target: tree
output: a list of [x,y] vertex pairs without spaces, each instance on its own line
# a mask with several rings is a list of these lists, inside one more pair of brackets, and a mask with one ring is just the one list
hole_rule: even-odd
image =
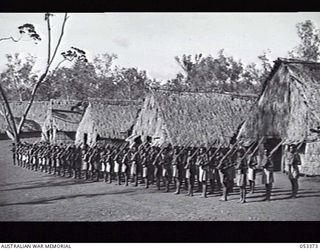
[[260,61],[262,66],[262,70],[260,70],[259,82],[263,83],[266,80],[270,73],[272,69],[272,62],[268,57],[268,53],[270,53],[270,50],[266,50],[268,51],[263,51],[263,54],[258,56],[258,58]]
[[24,36],[26,36],[30,38],[30,40],[32,40],[36,43],[39,41],[41,41],[41,37],[40,36],[35,30],[35,28],[33,24],[26,23],[18,27],[19,32],[20,36],[21,37],[15,38],[11,36],[9,37],[0,38],[0,41],[4,41],[6,40],[15,42],[19,42]]
[[135,100],[143,98],[153,84],[153,81],[148,78],[146,71],[141,71],[136,68],[115,67],[112,75],[113,77],[113,82],[114,86],[113,91],[113,95],[120,99],[124,99]]
[[[51,45],[52,41],[51,34],[51,18],[53,15],[47,12],[44,19],[47,25],[48,36],[47,51],[47,62],[45,68],[43,72],[32,87],[31,93],[25,110],[18,124],[16,124],[13,113],[12,113],[6,92],[4,90],[0,82],[0,93],[2,98],[4,102],[4,111],[5,115],[9,128],[7,132],[11,139],[16,142],[20,142],[20,135],[27,116],[32,105],[35,99],[37,91],[46,78],[58,51],[60,45],[63,37],[66,23],[68,16],[65,12],[59,37],[57,43],[52,51]],[[24,24],[18,28],[21,35],[25,34],[29,35],[32,39],[36,41],[42,40],[35,30],[33,24]],[[15,42],[19,42],[19,39],[15,39],[12,37],[0,39],[2,41],[7,40],[11,40]]]
[[293,49],[293,50],[289,52],[289,57],[310,61],[314,61],[316,62],[320,60],[320,31],[312,21],[308,20],[306,20],[306,21],[298,23],[296,26],[297,30],[297,34],[300,40],[300,44]]
[[22,59],[18,53],[13,54],[15,55],[7,54],[6,57],[7,59],[6,70],[0,74],[0,79],[5,90],[8,96],[7,96],[9,100],[18,100],[22,101],[30,99],[31,90],[37,79],[37,75],[33,71],[35,63],[35,57],[29,55],[23,59]]
[[229,92],[246,93],[256,93],[259,88],[256,83],[260,82],[256,79],[260,73],[255,64],[245,65],[240,61],[235,60],[232,56],[227,56],[224,54],[224,50],[220,50],[215,58],[211,55],[205,56],[201,54],[191,55],[184,55],[181,57],[175,57],[176,62],[181,66],[182,72],[177,74],[176,78],[169,81],[165,84],[166,88],[178,90],[207,91]]

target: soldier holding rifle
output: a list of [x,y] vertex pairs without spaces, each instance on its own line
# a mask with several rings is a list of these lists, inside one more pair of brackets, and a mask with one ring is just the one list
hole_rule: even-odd
[[236,164],[237,183],[237,185],[240,189],[240,198],[239,202],[241,203],[245,203],[246,201],[246,191],[247,173],[247,165],[245,159],[246,156],[244,150],[242,148],[237,151]]
[[232,158],[231,157],[233,152],[235,152],[235,149],[237,145],[237,143],[235,143],[224,155],[220,160],[219,165],[218,163],[217,169],[219,170],[220,178],[223,188],[223,193],[221,199],[220,197],[220,201],[227,201],[227,197],[229,192],[230,192],[231,179],[233,179],[232,173],[231,169],[233,166]]
[[130,175],[134,183],[134,186],[138,186],[138,170],[140,162],[140,156],[136,146],[134,146],[131,148],[132,156],[131,154],[130,165],[131,163],[130,170]]
[[123,154],[122,161],[122,165],[121,172],[124,176],[125,184],[125,186],[128,186],[128,182],[130,177],[130,167],[131,151],[127,148],[125,148]]
[[257,168],[258,162],[257,157],[257,153],[260,146],[264,140],[264,137],[262,137],[255,148],[254,149],[250,147],[249,150],[247,159],[248,173],[247,177],[249,182],[250,193],[252,194],[254,193],[255,185],[255,181]]
[[265,184],[266,193],[265,198],[263,201],[270,201],[271,199],[272,186],[274,181],[273,169],[274,165],[272,159],[271,159],[273,155],[282,144],[283,142],[282,140],[271,152],[267,149],[264,150],[263,156],[260,164],[263,168],[263,170],[262,183]]
[[196,174],[195,157],[199,150],[199,148],[194,151],[195,152],[191,151],[194,149],[190,148],[189,149],[187,155],[187,156],[184,169],[185,169],[185,178],[187,179],[188,187],[188,192],[187,196],[193,196],[193,191],[195,178]]
[[145,188],[149,188],[149,185],[152,181],[152,174],[154,171],[152,167],[152,155],[153,151],[149,144],[145,144],[147,145],[140,147],[141,155],[142,176],[143,179],[145,184]]
[[222,156],[221,151],[220,153],[221,146],[221,144],[217,149],[213,151],[213,149],[209,150],[209,156],[208,154],[209,160],[209,178],[211,190],[210,193],[213,194],[216,186],[217,186],[219,191],[221,188],[221,183],[218,169],[217,168],[217,167]]
[[181,185],[183,180],[184,168],[184,159],[183,155],[185,152],[185,148],[187,147],[178,148],[180,147],[175,147],[172,161],[172,176],[173,176],[176,188],[176,192],[175,190],[174,194],[180,194]]
[[156,179],[156,181],[157,189],[160,190],[161,181],[162,177],[162,165],[160,160],[160,156],[164,149],[165,149],[164,147],[160,148],[159,147],[155,147],[155,156],[153,162],[153,164],[155,168],[154,175]]
[[124,153],[123,151],[126,149],[126,144],[124,144],[115,155],[114,158],[114,171],[118,186],[119,185],[121,185],[121,176],[122,164]]
[[205,149],[206,149],[205,147],[201,147],[199,151],[199,155],[197,156],[196,163],[197,168],[198,166],[199,172],[199,176],[198,174],[199,181],[202,185],[202,193],[201,197],[206,198],[207,198],[207,184],[209,168],[209,159],[207,153]]

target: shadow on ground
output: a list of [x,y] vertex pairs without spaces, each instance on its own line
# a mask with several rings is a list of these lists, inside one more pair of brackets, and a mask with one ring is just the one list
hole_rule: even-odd
[[[80,185],[91,184],[94,182],[82,180],[68,179],[61,181],[61,179],[52,178],[47,181],[30,181],[18,183],[16,183],[2,184],[0,187],[4,187],[4,188],[0,188],[0,191],[11,191],[29,189],[34,189],[47,187],[51,187],[77,185],[82,184]],[[28,184],[25,186],[14,188],[5,188],[7,186],[11,186],[17,184],[21,185]]]
[[0,207],[10,206],[17,205],[42,205],[51,204],[55,201],[61,200],[78,198],[80,197],[89,198],[101,196],[112,195],[118,195],[130,193],[135,192],[135,190],[127,190],[129,189],[126,190],[114,192],[100,193],[85,194],[69,195],[63,195],[55,197],[43,199],[39,199],[31,201],[23,202],[12,203],[0,204]]

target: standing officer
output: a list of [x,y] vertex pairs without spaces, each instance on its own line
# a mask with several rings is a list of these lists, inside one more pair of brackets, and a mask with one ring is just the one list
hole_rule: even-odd
[[298,183],[299,173],[299,169],[298,165],[301,165],[301,161],[300,156],[296,151],[293,145],[289,145],[289,151],[286,155],[285,159],[286,165],[286,171],[291,184],[292,191],[291,198],[296,198],[296,196],[298,192],[299,187]]

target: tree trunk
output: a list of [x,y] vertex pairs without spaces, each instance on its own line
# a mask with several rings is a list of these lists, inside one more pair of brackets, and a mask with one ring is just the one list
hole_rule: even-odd
[[0,93],[4,101],[4,105],[6,110],[5,111],[5,117],[8,123],[8,126],[11,127],[12,131],[8,131],[9,133],[9,138],[11,134],[13,136],[10,138],[16,142],[18,142],[20,141],[20,137],[18,132],[17,131],[17,130],[13,114],[10,107],[8,100],[4,91],[0,82]]

